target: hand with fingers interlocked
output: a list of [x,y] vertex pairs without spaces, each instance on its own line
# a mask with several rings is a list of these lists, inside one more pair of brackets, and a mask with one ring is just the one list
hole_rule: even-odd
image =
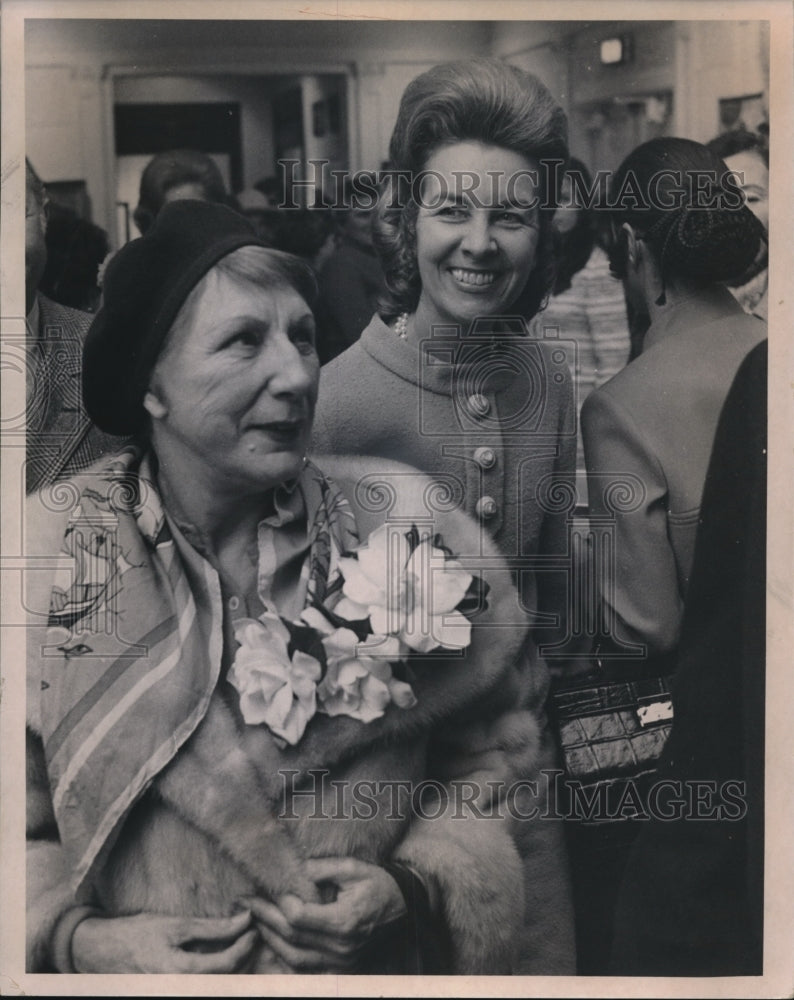
[[276,903],[260,898],[248,898],[242,901],[250,910],[263,940],[294,972],[345,971],[354,967],[368,948],[380,939],[380,934],[392,926],[406,914],[405,900],[395,879],[382,867],[350,857],[309,859],[306,863],[307,874],[317,885],[332,886],[333,902],[306,902],[291,894],[284,895]]

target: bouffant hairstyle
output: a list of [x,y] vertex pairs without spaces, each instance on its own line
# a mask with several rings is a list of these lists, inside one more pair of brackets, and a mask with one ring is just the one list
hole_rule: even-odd
[[610,211],[614,241],[610,251],[610,262],[613,273],[622,279],[626,274],[626,240],[622,225],[629,223],[653,254],[665,282],[678,279],[698,285],[729,281],[748,267],[758,252],[763,236],[763,226],[745,205],[743,196],[723,161],[705,145],[682,138],[657,138],[640,145],[623,161],[613,178],[610,190]]
[[142,235],[151,228],[155,219],[167,201],[167,193],[175,187],[188,184],[197,186],[203,194],[203,200],[219,204],[227,204],[229,199],[221,172],[212,157],[202,152],[186,149],[177,149],[156,154],[146,166],[141,177],[139,193],[139,202],[132,217]]
[[538,311],[554,283],[554,257],[552,220],[557,198],[561,167],[568,159],[567,118],[546,87],[536,77],[498,59],[476,58],[437,65],[412,81],[404,91],[390,145],[390,173],[383,186],[373,225],[373,240],[381,258],[388,293],[380,306],[386,317],[415,311],[422,290],[416,251],[417,204],[402,184],[397,191],[397,170],[414,177],[423,170],[430,156],[442,146],[471,140],[511,150],[539,163],[540,231],[536,265],[513,309],[529,320]]

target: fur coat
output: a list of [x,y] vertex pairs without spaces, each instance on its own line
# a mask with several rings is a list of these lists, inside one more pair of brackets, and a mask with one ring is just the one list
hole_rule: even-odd
[[[301,861],[306,857],[351,856],[375,863],[402,861],[437,889],[452,946],[451,972],[505,974],[526,968],[533,943],[524,922],[524,885],[531,876],[524,855],[538,825],[519,821],[498,801],[511,785],[536,773],[543,737],[534,714],[522,707],[532,683],[522,654],[528,622],[501,557],[483,535],[477,559],[467,559],[468,568],[483,575],[490,587],[487,611],[478,617],[466,655],[418,665],[412,682],[419,704],[409,712],[393,711],[366,725],[351,719],[322,719],[326,725],[310,725],[298,746],[280,749],[263,727],[241,726],[220,684],[194,734],[127,813],[84,895],[76,899],[58,840],[39,733],[36,650],[40,647],[35,624],[30,634],[28,809],[28,968],[34,972],[58,967],[58,932],[74,903],[87,902],[115,915],[148,912],[202,916],[230,914],[238,898],[257,893],[270,898],[302,888]],[[354,505],[362,539],[385,520],[428,523],[454,552],[471,551],[471,535],[480,529],[461,512],[435,510],[428,500],[431,481],[406,467],[355,459],[335,459],[322,463]],[[53,555],[59,551],[66,515],[45,510],[37,496],[32,498],[27,522],[28,554]],[[394,809],[394,782],[429,783],[421,812],[406,801]],[[50,583],[38,579],[29,592],[29,607],[46,614]],[[264,946],[254,971],[284,971]],[[367,789],[375,808],[354,809],[354,790]],[[359,489],[366,476],[376,474],[383,487],[380,493]],[[555,928],[554,898],[547,912],[530,916]],[[535,871],[541,884],[548,857],[539,849]],[[458,793],[466,781],[468,802]]]

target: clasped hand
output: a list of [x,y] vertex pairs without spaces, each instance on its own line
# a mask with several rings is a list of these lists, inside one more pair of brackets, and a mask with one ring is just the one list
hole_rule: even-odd
[[332,886],[336,898],[330,903],[305,902],[294,895],[284,895],[276,904],[260,898],[247,898],[240,901],[248,911],[224,918],[187,918],[146,913],[125,917],[88,917],[76,927],[72,941],[72,956],[77,971],[91,973],[230,973],[247,971],[261,939],[295,972],[340,971],[351,968],[378,931],[405,914],[404,900],[396,882],[383,868],[351,858],[326,858],[306,861],[306,873],[311,882]]
[[405,902],[396,881],[381,867],[351,858],[310,859],[306,864],[306,871],[310,879],[319,885],[330,883],[335,891],[334,901],[325,903],[306,902],[291,894],[280,897],[278,904],[259,898],[247,898],[242,901],[250,910],[263,939],[294,972],[343,971],[352,968],[379,932],[404,915],[406,911]]

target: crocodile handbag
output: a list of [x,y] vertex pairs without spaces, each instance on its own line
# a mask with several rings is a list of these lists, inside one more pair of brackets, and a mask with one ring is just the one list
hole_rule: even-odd
[[558,688],[551,695],[550,714],[556,726],[564,770],[565,801],[569,818],[588,824],[603,824],[641,816],[645,795],[654,775],[672,725],[673,715],[670,675],[612,679],[599,672],[595,677]]

